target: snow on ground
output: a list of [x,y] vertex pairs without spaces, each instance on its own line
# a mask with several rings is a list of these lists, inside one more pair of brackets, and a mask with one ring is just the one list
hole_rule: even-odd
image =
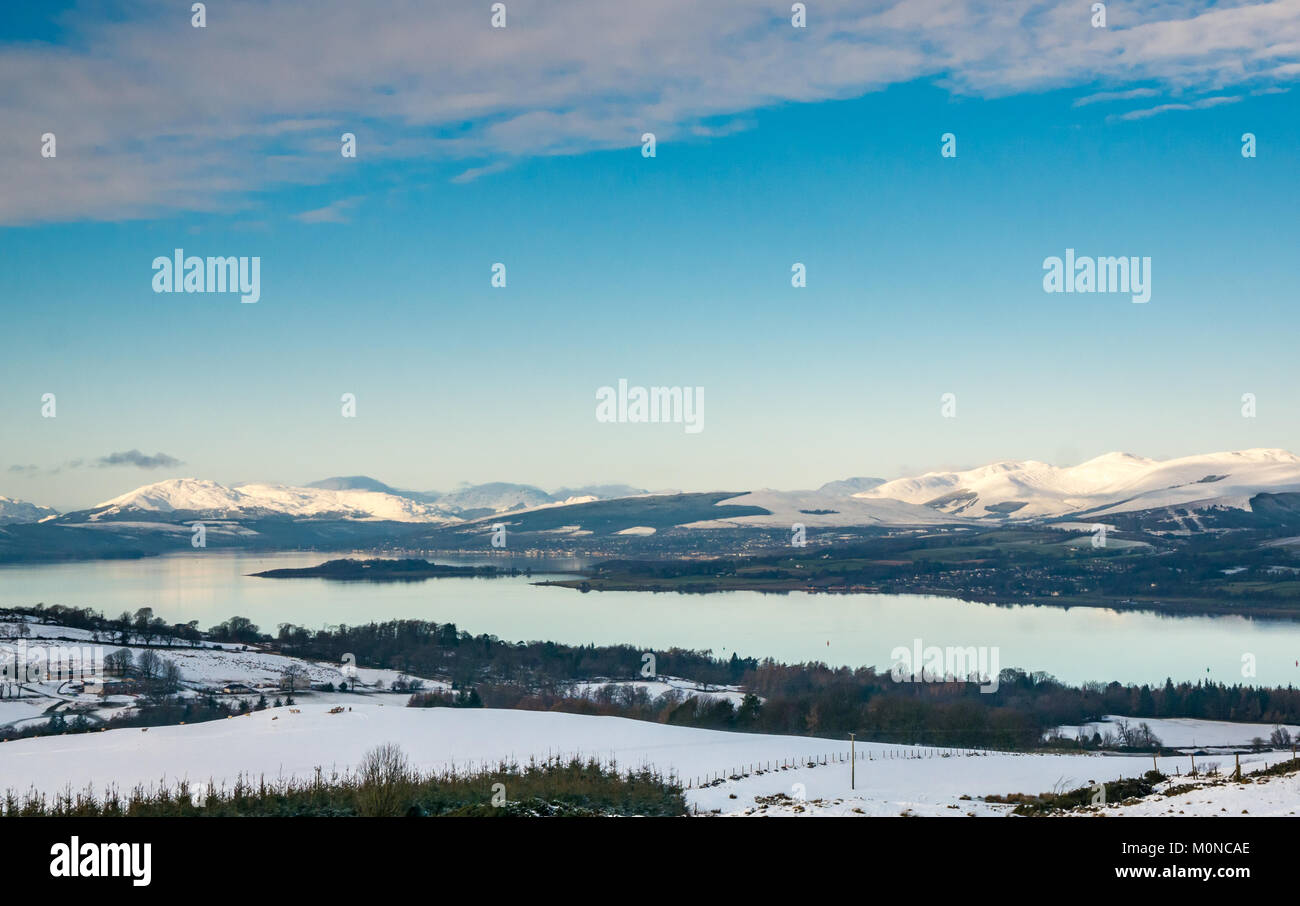
[[[252,648],[241,650],[229,647],[222,649],[178,647],[153,649],[163,658],[173,660],[181,670],[185,682],[206,685],[235,681],[252,686],[276,685],[287,666],[300,663],[307,671],[311,683],[337,683],[344,678],[339,665],[309,662]],[[355,675],[359,683],[370,686],[381,680],[386,687],[401,675],[400,671],[354,667]],[[140,649],[127,645],[137,657]],[[118,650],[121,646],[113,645],[105,651]],[[427,687],[440,684],[425,683]]]
[[[1246,762],[1243,757],[1243,782],[1229,781],[1170,796],[1158,794],[1127,805],[1117,805],[1097,810],[1096,814],[1111,816],[1197,816],[1222,817],[1263,816],[1294,816],[1300,813],[1300,773],[1250,780]],[[1177,785],[1181,779],[1175,778],[1170,784]]]
[[308,701],[295,708],[274,708],[231,719],[196,724],[30,738],[0,744],[0,772],[4,785],[53,791],[70,784],[75,791],[92,782],[97,790],[112,782],[120,788],[187,778],[194,782],[231,780],[240,774],[311,777],[317,767],[342,771],[355,766],[370,748],[388,741],[399,743],[415,765],[425,769],[493,765],[502,760],[557,755],[614,760],[626,768],[648,765],[694,778],[763,759],[794,759],[835,750],[839,744],[807,738],[742,734],[663,725],[614,717],[492,709],[404,708],[400,700],[384,706],[355,695],[351,709],[332,715],[327,705]]
[[860,499],[860,495],[845,497],[809,491],[786,492],[773,490],[762,490],[719,501],[716,506],[752,506],[767,510],[765,514],[704,520],[687,524],[685,528],[708,529],[748,526],[779,527],[788,530],[794,523],[816,528],[871,525],[905,526],[945,524],[962,521],[960,517],[939,513],[928,507],[896,500],[880,499]]
[[652,681],[586,681],[573,683],[571,687],[575,695],[583,697],[595,697],[599,692],[607,687],[612,687],[616,690],[626,688],[645,689],[649,696],[656,699],[670,692],[678,693],[683,699],[692,696],[702,698],[727,699],[739,707],[746,693],[738,686],[702,684],[691,680],[673,677],[661,677]]
[[[1008,816],[1015,806],[978,800],[980,796],[1061,792],[1125,777],[1140,776],[1152,767],[1151,756],[1108,756],[995,753],[983,755],[930,760],[878,761],[857,765],[856,789],[849,789],[848,764],[794,770],[731,781],[695,792],[691,800],[701,813],[758,817],[805,816]],[[1289,814],[1300,810],[1300,789],[1292,778],[1266,778],[1254,784],[1232,784],[1249,792],[1231,797],[1225,786],[1167,800],[1159,794],[1135,804],[1073,814],[1166,815],[1171,803],[1186,814],[1225,814],[1223,807],[1238,813],[1254,804],[1258,814]],[[1189,783],[1190,759],[1159,758],[1158,768],[1171,777],[1159,790]],[[1261,753],[1240,758],[1243,776],[1290,758],[1290,751]],[[1233,759],[1197,759],[1198,772],[1217,767],[1220,777],[1233,771]]]
[[[968,800],[961,797],[1077,788],[1091,782],[1141,774],[1152,765],[1149,756],[1042,755],[986,753],[867,743],[857,745],[856,791],[851,791],[846,743],[811,738],[737,733],[656,724],[614,717],[490,709],[413,709],[355,698],[350,710],[331,715],[328,705],[306,701],[295,710],[278,708],[208,723],[23,739],[0,744],[0,775],[4,786],[52,793],[65,789],[147,786],[180,781],[230,783],[237,775],[310,778],[318,766],[327,772],[352,769],[370,748],[389,741],[398,743],[418,767],[427,770],[454,766],[463,769],[553,755],[592,757],[631,768],[649,764],[692,785],[687,801],[701,813],[924,815],[1005,814],[1011,807]],[[753,769],[753,774],[700,787],[698,782]],[[792,797],[789,803],[763,804],[771,796]],[[766,770],[766,764],[799,764],[786,770]],[[825,757],[830,763],[808,768],[808,759]]]
[[[1006,815],[1014,806],[976,801],[981,796],[1064,791],[1100,782],[1141,775],[1152,766],[1150,757],[1005,753],[952,754],[948,757],[896,757],[917,753],[916,747],[869,744],[856,747],[871,750],[871,760],[856,762],[856,787],[851,787],[849,764],[844,763],[751,776],[693,792],[690,799],[702,814],[716,811],[724,815],[780,816],[785,815],[952,816]],[[764,798],[779,797],[777,802],[764,803]],[[921,752],[943,751],[920,748]]]
[[438,504],[425,504],[409,498],[384,492],[359,489],[306,488],[258,483],[227,487],[210,480],[191,479],[170,479],[141,487],[97,505],[89,518],[96,521],[108,516],[139,511],[165,513],[178,511],[221,514],[227,517],[270,512],[305,518],[316,516],[339,516],[353,519],[443,523],[459,521]]
[[[20,641],[30,650],[37,647],[74,646],[93,649],[99,647],[104,655],[126,648],[136,659],[143,650],[150,650],[179,666],[184,686],[200,691],[236,682],[270,694],[279,687],[285,668],[296,663],[305,667],[308,682],[313,684],[340,683],[345,676],[341,665],[306,661],[238,644],[202,642],[198,647],[182,642],[145,648],[137,644],[123,646],[114,642],[96,641],[92,631],[27,621],[27,635],[19,638],[17,631],[22,621],[0,622],[0,651],[17,651]],[[133,697],[102,697],[94,685],[88,685],[85,692],[73,693],[66,682],[51,680],[24,684],[22,698],[0,700],[0,727],[24,728],[47,721],[46,709],[60,703],[93,709],[92,715],[106,720],[135,703]],[[347,679],[360,687],[388,689],[403,673],[395,670],[348,666]],[[421,679],[425,691],[447,690],[450,684],[440,680]],[[329,693],[314,693],[302,690],[295,694],[324,702]]]
[[[1267,741],[1277,725],[1175,718],[1176,719],[1132,717],[1106,715],[1103,720],[1079,726],[1064,726],[1056,729],[1065,738],[1077,738],[1082,732],[1090,738],[1094,733],[1118,735],[1117,723],[1125,720],[1132,729],[1145,722],[1164,746],[1175,748],[1207,748],[1248,747],[1257,736]],[[1287,729],[1293,738],[1300,735],[1300,726],[1286,725]]]
[[858,499],[886,498],[925,505],[947,497],[946,511],[969,516],[984,516],[998,513],[988,507],[1014,503],[1022,504],[1012,512],[1012,518],[1061,515],[1087,510],[1088,518],[1104,520],[1105,515],[1175,505],[1213,505],[1249,509],[1249,499],[1261,491],[1279,492],[1300,487],[1300,457],[1281,449],[1257,449],[1206,454],[1159,461],[1118,452],[1105,454],[1076,466],[1058,467],[1031,460],[999,462],[960,472],[936,472],[890,481],[855,495]]
[[0,701],[0,726],[41,717],[43,711],[53,703],[49,699],[33,697],[20,699],[7,699]]
[[[180,641],[168,645],[156,644],[151,647],[160,657],[176,661],[186,683],[207,684],[235,681],[251,685],[275,684],[289,664],[300,663],[307,669],[312,683],[338,682],[342,678],[341,665],[303,661],[292,657],[263,651],[256,647],[237,644],[204,642],[197,646]],[[44,644],[75,644],[92,647],[102,647],[105,655],[127,647],[135,657],[146,648],[137,644],[122,645],[112,641],[95,641],[92,631],[27,621],[28,636],[20,639],[29,646]],[[359,683],[372,686],[381,680],[386,687],[403,674],[398,670],[358,667],[349,667]],[[17,622],[0,622],[0,647],[17,644]],[[447,684],[426,680],[426,688],[441,687]]]

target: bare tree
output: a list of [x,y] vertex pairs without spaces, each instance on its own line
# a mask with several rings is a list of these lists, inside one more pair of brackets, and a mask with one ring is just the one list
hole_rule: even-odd
[[389,742],[368,751],[358,769],[356,789],[358,812],[365,817],[390,817],[400,815],[412,796],[415,775],[404,752],[396,744]]
[[168,693],[173,693],[179,690],[183,676],[181,671],[175,661],[168,659],[163,659],[160,676],[160,680],[163,690]]
[[150,649],[145,649],[139,653],[136,659],[136,668],[142,679],[149,681],[158,677],[162,670],[162,659],[157,653]]
[[309,683],[309,675],[304,665],[297,663],[291,663],[282,671],[280,682],[281,688],[286,690],[291,694],[301,688],[306,688]]
[[132,654],[130,650],[123,648],[106,655],[104,659],[105,672],[111,675],[126,677],[132,665]]

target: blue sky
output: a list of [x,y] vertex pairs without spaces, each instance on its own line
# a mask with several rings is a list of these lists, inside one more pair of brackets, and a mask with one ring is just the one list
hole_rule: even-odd
[[[1300,127],[1297,3],[1164,5],[1094,30],[1076,4],[1027,4],[990,36],[989,19],[1021,4],[875,4],[865,20],[848,4],[817,5],[805,35],[774,15],[691,23],[615,22],[591,5],[587,47],[554,42],[546,26],[582,4],[512,3],[506,58],[479,17],[404,24],[452,45],[435,63],[395,31],[356,41],[366,59],[286,72],[275,61],[315,35],[321,57],[363,23],[345,6],[303,20],[310,35],[281,36],[263,3],[210,4],[208,28],[159,23],[156,4],[68,4],[48,17],[0,12],[0,69],[6,155],[22,159],[0,183],[4,326],[0,347],[0,494],[72,509],[169,476],[301,483],[330,475],[366,473],[401,487],[448,489],[463,481],[514,480],[554,487],[604,481],[693,489],[816,486],[828,480],[1027,457],[1068,464],[1117,448],[1157,458],[1248,447],[1300,448],[1295,353]],[[1121,295],[1052,295],[1042,291],[1042,260],[1072,247],[1081,255],[1150,256],[1153,292],[1146,306]],[[599,424],[594,417],[596,388],[619,381],[705,388],[704,432],[690,436],[678,425]],[[151,260],[180,246],[189,254],[260,256],[262,298],[151,292]],[[132,448],[181,460],[175,467],[97,466],[99,458]],[[925,6],[949,10],[945,29],[897,19]],[[659,137],[657,157],[643,159],[638,138],[648,128]],[[338,155],[341,131],[358,135],[357,159]],[[58,157],[39,158],[42,132],[58,135]],[[58,418],[41,418],[41,394],[57,393]],[[791,263],[807,264],[807,288],[790,287]],[[357,394],[357,418],[340,417],[340,395]],[[942,393],[957,394],[957,418],[939,416]],[[1257,394],[1258,417],[1240,417],[1243,392]],[[942,133],[957,135],[957,158],[939,156]],[[509,269],[505,290],[488,284],[496,261]],[[1242,133],[1257,135],[1258,157],[1242,158]]]

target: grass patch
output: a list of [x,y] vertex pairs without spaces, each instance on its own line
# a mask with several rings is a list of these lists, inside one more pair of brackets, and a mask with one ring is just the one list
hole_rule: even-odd
[[1097,785],[1086,786],[1062,793],[1046,793],[1035,796],[1015,794],[1005,797],[986,797],[986,801],[994,802],[1017,803],[1012,814],[1025,816],[1040,815],[1092,806],[1095,798],[1105,789],[1100,803],[1114,804],[1133,798],[1142,798],[1153,794],[1155,785],[1166,780],[1166,776],[1156,771],[1149,771],[1141,778],[1128,778]]
[[241,776],[229,787],[196,786],[185,782],[148,789],[137,787],[125,796],[113,788],[98,796],[92,789],[49,796],[33,791],[23,794],[8,790],[0,801],[4,817],[420,817],[679,816],[688,813],[681,785],[651,770],[621,771],[615,765],[577,759],[508,764],[472,773],[443,772],[423,773],[411,768],[402,750],[391,744],[372,750],[353,773],[325,776],[319,769],[312,780],[254,781]]

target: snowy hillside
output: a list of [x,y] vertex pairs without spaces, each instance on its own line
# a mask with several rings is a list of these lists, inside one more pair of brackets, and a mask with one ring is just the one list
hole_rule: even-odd
[[[1187,783],[1187,778],[1177,778],[1163,787],[1170,792],[1178,785],[1189,785],[1195,788],[1168,795],[1157,795],[1127,804],[1117,804],[1095,810],[1096,814],[1119,817],[1193,816],[1224,817],[1296,816],[1300,811],[1300,773],[1255,780],[1249,776],[1258,766],[1256,758],[1242,758],[1243,782],[1221,779],[1216,782]],[[1230,758],[1222,768],[1230,771],[1233,765]]]
[[0,495],[0,524],[26,523],[37,522],[48,517],[58,515],[58,511],[51,508],[38,505]]
[[326,479],[303,487],[255,483],[226,486],[210,480],[191,478],[165,480],[135,489],[68,518],[69,522],[94,522],[177,513],[223,519],[260,518],[276,515],[304,519],[336,519],[447,524],[491,514],[576,504],[602,499],[597,491],[621,493],[625,486],[608,486],[583,494],[565,489],[553,495],[532,486],[496,483],[467,487],[448,494],[402,491],[364,476]]
[[1032,460],[999,462],[966,471],[938,472],[890,481],[854,496],[863,500],[893,499],[926,506],[943,513],[974,517],[1047,517],[1073,514],[1095,516],[1178,505],[1217,506],[1247,509],[1250,497],[1261,492],[1300,492],[1300,457],[1284,450],[1259,449],[1199,455],[1161,461],[1120,453],[1109,453],[1073,467],[1058,467]]
[[[1035,755],[864,743],[856,745],[856,789],[851,789],[847,743],[822,739],[717,731],[590,715],[489,709],[418,709],[376,704],[359,697],[350,709],[331,714],[331,705],[304,702],[295,709],[275,708],[231,719],[201,723],[16,740],[0,746],[0,775],[10,787],[55,793],[71,786],[72,790],[158,786],[159,782],[230,783],[238,776],[311,778],[317,767],[341,772],[356,767],[368,749],[385,742],[398,743],[420,769],[471,768],[552,755],[591,757],[633,768],[648,764],[688,784],[687,801],[702,814],[1004,815],[1011,806],[979,801],[981,796],[1041,792],[1140,775],[1151,766],[1151,756]],[[1270,753],[1242,760],[1249,771],[1289,758],[1289,753]],[[1172,770],[1173,758],[1160,766]],[[1296,807],[1293,790],[1288,807]]]
[[873,489],[885,483],[884,479],[869,477],[854,477],[846,479],[828,482],[824,484],[818,489],[818,493],[836,497],[849,497],[855,494]]
[[600,485],[578,488],[563,488],[551,493],[531,485],[493,482],[459,489],[440,497],[439,503],[462,512],[488,510],[497,513],[524,511],[542,507],[571,505],[598,500],[613,499],[643,495],[645,491],[625,485]]
[[[1080,726],[1058,727],[1056,733],[1067,738],[1090,737],[1094,734],[1117,735],[1120,722],[1125,722],[1131,726],[1146,724],[1154,735],[1166,746],[1184,749],[1227,749],[1248,747],[1256,739],[1268,740],[1277,725],[1178,718],[1127,717],[1108,715],[1102,720]],[[1289,725],[1284,728],[1293,736],[1300,737],[1300,727]]]
[[[100,789],[110,780],[122,787],[156,784],[161,780],[231,780],[240,774],[310,777],[317,766],[343,771],[356,766],[369,748],[389,740],[400,744],[420,768],[462,767],[557,754],[616,760],[627,768],[649,764],[661,771],[677,773],[688,784],[753,764],[783,761],[804,764],[812,757],[849,750],[846,743],[810,738],[716,731],[601,716],[492,709],[417,709],[370,703],[360,697],[348,712],[331,714],[327,705],[303,701],[295,714],[287,708],[269,709],[244,717],[188,725],[112,730],[99,733],[14,740],[0,747],[0,775],[10,784],[52,792],[70,784],[75,791],[92,782]],[[859,788],[887,798],[911,798],[1048,789],[1063,776],[1084,780],[1139,772],[1151,759],[1080,756],[971,755],[959,757],[914,757],[932,751],[905,746],[860,744]],[[805,769],[813,784],[848,792],[848,764]],[[789,790],[790,779],[779,774],[750,778],[756,793]],[[696,791],[706,805],[726,796],[715,787]]]
[[139,513],[167,514],[175,512],[211,514],[224,518],[258,517],[275,514],[303,518],[328,517],[361,520],[387,520],[405,522],[454,522],[443,508],[386,493],[363,490],[340,490],[261,484],[251,484],[229,487],[204,479],[170,479],[139,488],[93,507],[88,517],[92,521]]
[[[965,471],[943,471],[886,481],[861,477],[829,482],[816,491],[759,490],[722,500],[716,505],[761,507],[769,513],[682,521],[691,528],[804,526],[821,527],[919,526],[960,523],[969,520],[1075,519],[1082,525],[1123,513],[1169,508],[1250,510],[1256,494],[1300,494],[1300,457],[1281,449],[1255,449],[1192,456],[1161,461],[1123,453],[1109,453],[1075,466],[1060,467],[1033,460],[1001,461]],[[626,485],[596,485],[548,492],[532,485],[497,482],[463,487],[447,494],[399,490],[363,475],[321,480],[305,487],[258,483],[227,486],[201,478],[170,479],[141,487],[85,510],[57,518],[53,510],[0,497],[0,524],[51,519],[61,524],[169,522],[168,514],[232,520],[285,516],[298,520],[387,521],[449,525],[614,500],[654,510],[674,494],[645,492]],[[1294,501],[1277,497],[1271,503],[1289,513]],[[638,519],[633,524],[656,525],[656,519]],[[576,510],[570,524],[583,524]]]
[[754,506],[769,510],[769,515],[754,515],[696,522],[686,526],[692,528],[719,528],[731,526],[756,526],[789,528],[796,523],[811,527],[951,524],[962,520],[914,503],[888,499],[867,499],[862,496],[835,496],[812,491],[792,492],[761,490],[719,501],[718,506]]

